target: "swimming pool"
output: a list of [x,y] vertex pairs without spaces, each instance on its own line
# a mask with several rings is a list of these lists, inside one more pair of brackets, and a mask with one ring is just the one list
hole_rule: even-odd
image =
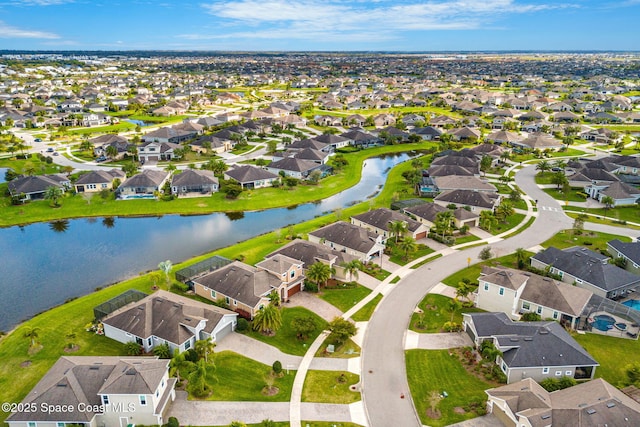
[[592,327],[604,332],[608,331],[614,327],[613,325],[616,323],[614,318],[610,316],[606,315],[598,315],[594,317],[592,322],[590,323]]
[[636,310],[640,311],[640,300],[631,299],[624,302],[622,304]]

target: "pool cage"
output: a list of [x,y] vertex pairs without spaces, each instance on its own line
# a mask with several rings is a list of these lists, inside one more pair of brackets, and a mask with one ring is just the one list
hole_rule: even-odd
[[111,313],[132,302],[136,302],[146,297],[148,295],[138,290],[131,289],[93,308],[94,314],[94,318],[99,321]]
[[[607,298],[602,297],[597,295],[593,295],[585,307],[581,315],[577,329],[591,332],[593,327],[589,319],[594,319],[595,316],[599,314],[607,314],[623,320],[636,329],[640,324],[640,311],[634,309],[630,307]],[[634,337],[630,335],[631,338],[637,338],[637,336]]]
[[232,260],[219,256],[213,256],[211,257],[175,272],[175,276],[178,281],[191,285],[190,283],[192,279],[207,273],[212,272],[233,262]]

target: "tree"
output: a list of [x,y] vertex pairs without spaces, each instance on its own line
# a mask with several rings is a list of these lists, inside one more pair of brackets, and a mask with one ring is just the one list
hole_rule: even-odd
[[506,223],[508,218],[514,214],[515,210],[509,200],[505,199],[500,204],[496,209],[495,213],[495,217],[499,220]]
[[539,170],[541,175],[542,175],[546,172],[552,168],[547,160],[541,160],[536,166],[536,170]]
[[142,353],[143,349],[141,345],[134,341],[130,341],[125,344],[125,348],[127,355],[132,356],[138,356]]
[[480,162],[480,169],[483,173],[485,176],[487,171],[491,168],[492,163],[492,159],[491,157],[487,155],[483,155]]
[[277,148],[277,141],[273,140],[269,140],[267,143],[267,153],[269,154],[273,154],[276,152]]
[[363,268],[362,261],[356,259],[349,262],[345,262],[340,265],[344,269],[345,273],[349,275],[350,280],[353,280],[353,278],[357,279],[358,277],[358,272]]
[[173,267],[172,263],[169,259],[165,261],[161,262],[158,264],[158,268],[164,273],[167,285],[167,289],[168,287],[169,289],[170,279],[169,275]]
[[282,318],[280,310],[272,304],[268,304],[267,306],[262,308],[255,316],[253,320],[253,329],[267,335],[275,334],[282,325]]
[[582,231],[584,228],[584,223],[587,218],[588,218],[586,214],[580,213],[575,219],[573,225],[573,229],[574,233],[578,235],[582,233]]
[[464,282],[459,282],[459,283],[456,290],[456,298],[465,299],[469,300],[468,299],[469,294],[471,293],[472,289],[470,285]]
[[210,336],[208,338],[196,341],[194,347],[194,348],[200,359],[204,358],[208,364],[208,358],[209,354],[213,354],[216,344]]
[[40,329],[36,327],[27,327],[23,334],[25,338],[29,339],[30,345],[29,343],[30,348],[31,348],[35,347],[38,342],[39,335]]
[[118,156],[118,151],[116,147],[112,145],[110,145],[106,148],[105,152],[108,157],[112,159],[113,159]]
[[448,303],[448,307],[451,313],[450,323],[452,328],[454,326],[453,321],[456,311],[460,309],[460,302],[456,299],[451,299]]
[[190,393],[199,398],[208,396],[212,390],[208,383],[208,379],[215,381],[212,371],[216,370],[214,364],[208,364],[204,359],[200,359],[196,364],[196,369],[189,375],[188,380],[187,388]]
[[346,341],[357,333],[357,327],[351,322],[347,320],[340,317],[336,317],[328,324],[328,330],[332,332],[328,338],[340,345],[344,344]]
[[554,172],[551,177],[551,182],[556,185],[558,190],[565,184],[568,184],[568,180],[563,171],[557,171],[559,172]]
[[493,257],[493,254],[490,246],[485,246],[480,252],[478,256],[479,259],[485,261]]
[[312,282],[316,284],[319,288],[327,282],[335,272],[335,269],[324,263],[320,261],[317,261],[308,268],[307,273],[307,278]]
[[443,242],[446,235],[449,235],[454,223],[454,213],[450,210],[445,210],[447,211],[437,212],[435,220],[435,227],[437,231],[441,233]]
[[45,199],[53,201],[52,202],[54,207],[58,207],[60,206],[59,201],[59,199],[63,196],[64,192],[62,188],[57,186],[50,186],[45,190],[44,197]]
[[205,164],[205,168],[212,171],[216,176],[222,176],[227,169],[228,169],[228,165],[222,160],[211,160]]
[[309,335],[314,332],[317,326],[313,318],[309,316],[300,316],[294,318],[291,323],[291,327],[296,333],[297,338],[301,340],[306,340]]
[[270,304],[275,305],[273,306],[279,307],[281,302],[281,299],[279,294],[277,290],[275,289],[274,289],[269,293],[268,298],[270,300]]
[[153,354],[161,359],[170,359],[171,357],[171,352],[170,348],[168,344],[164,343],[156,346],[153,349]]
[[480,212],[480,214],[479,223],[481,228],[482,228],[489,232],[491,231],[492,227],[496,225],[498,220],[492,212],[487,210],[484,210]]
[[398,249],[402,252],[404,253],[404,260],[408,260],[409,254],[414,253],[417,249],[417,244],[415,240],[411,237],[407,236],[402,239],[397,245]]
[[604,196],[600,201],[604,206],[604,215],[606,219],[607,213],[607,211],[612,208],[615,204],[615,200],[610,196]]
[[240,183],[239,183],[235,181],[227,181],[222,190],[226,195],[225,197],[229,199],[235,199],[243,192],[243,188]]
[[389,230],[391,234],[395,237],[395,241],[397,244],[398,240],[398,237],[402,236],[403,234],[407,232],[407,224],[405,221],[395,220],[397,221],[392,221],[389,225]]
[[525,263],[528,257],[527,254],[526,250],[520,247],[516,249],[514,253],[515,253],[518,269],[523,269],[525,265]]
[[515,203],[516,203],[522,199],[520,192],[516,189],[512,189],[509,195],[509,200]]

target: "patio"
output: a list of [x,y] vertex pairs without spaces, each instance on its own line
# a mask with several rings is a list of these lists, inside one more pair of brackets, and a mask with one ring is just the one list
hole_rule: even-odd
[[640,325],[632,321],[605,311],[592,312],[587,321],[587,331],[592,333],[629,339],[637,339],[640,332]]

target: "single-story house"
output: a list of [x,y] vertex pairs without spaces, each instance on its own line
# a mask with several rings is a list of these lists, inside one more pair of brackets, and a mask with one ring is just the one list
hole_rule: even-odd
[[128,197],[126,196],[145,195],[152,195],[156,192],[161,190],[166,181],[170,175],[168,172],[148,169],[129,178],[120,185],[117,190],[120,197],[124,199],[129,198],[136,198],[134,197]]
[[233,145],[231,140],[219,138],[211,135],[204,135],[190,142],[190,146],[192,150],[204,153],[208,151],[212,153],[220,154],[231,150]]
[[277,175],[282,171],[287,176],[299,179],[305,179],[315,170],[322,172],[323,165],[311,160],[305,160],[298,158],[288,157],[276,161],[272,161],[267,167],[267,171]]
[[351,224],[365,228],[381,236],[385,240],[392,235],[390,228],[390,224],[397,221],[406,223],[406,231],[405,236],[409,236],[417,240],[427,237],[428,230],[427,226],[399,212],[386,208],[380,208],[351,217]]
[[446,176],[439,176],[433,177],[434,183],[439,191],[456,190],[465,190],[483,192],[488,192],[497,193],[498,191],[494,185],[485,180],[475,176],[468,176],[448,175]]
[[171,187],[173,195],[186,196],[206,196],[218,191],[219,187],[219,182],[217,177],[215,177],[212,171],[207,170],[185,169],[185,170],[172,176]]
[[591,291],[574,286],[532,273],[505,268],[497,268],[484,267],[481,275],[478,279],[479,284],[475,305],[483,310],[501,312],[505,313],[514,320],[519,320],[523,313],[534,312],[544,319],[554,319],[573,329],[577,327],[579,318],[593,295]]
[[278,175],[263,169],[249,165],[240,165],[229,170],[224,173],[224,179],[228,180],[232,179],[240,183],[243,188],[248,189],[252,189],[272,186],[273,182],[279,179]]
[[304,277],[303,265],[300,261],[278,254],[261,262],[255,267],[236,261],[205,275],[193,279],[195,293],[200,296],[213,301],[223,300],[229,308],[237,312],[242,316],[251,319],[265,306],[270,303],[269,294],[275,290],[280,296],[281,300],[286,301],[292,295],[303,289]]
[[[403,209],[403,213],[413,216],[417,221],[422,223],[430,229],[434,226],[438,213],[443,212],[450,211],[448,208],[434,203],[427,202],[423,204],[413,206]],[[465,225],[469,227],[477,227],[479,223],[479,215],[464,208],[457,208],[451,211],[454,215],[454,225],[459,228]]]
[[126,174],[122,171],[118,169],[112,169],[108,171],[101,170],[91,171],[79,177],[74,185],[76,193],[91,192],[97,192],[103,190],[111,190],[116,179],[121,181],[126,178]]
[[540,381],[546,378],[554,378],[569,377],[578,380],[593,380],[598,362],[572,338],[570,334],[558,323],[554,321],[524,322],[515,322],[502,312],[488,313],[463,313],[463,327],[478,349],[484,341],[491,341],[502,354],[496,358],[496,363],[506,376],[508,384],[528,378]]
[[218,342],[227,334],[235,330],[238,314],[232,311],[221,308],[214,305],[206,304],[165,291],[160,290],[136,302],[131,303],[111,313],[102,320],[105,336],[123,343],[134,341],[141,345],[146,353],[151,352],[157,345],[168,344],[172,355],[175,350],[181,352],[194,347],[195,341],[210,338],[214,342]]
[[501,198],[499,194],[491,192],[482,192],[466,190],[450,190],[441,193],[436,197],[434,198],[434,202],[443,206],[447,206],[451,204],[464,208],[468,206],[472,212],[478,213],[484,210],[492,211],[499,205]]
[[141,141],[144,142],[171,143],[178,144],[193,138],[197,136],[197,132],[193,130],[182,130],[171,127],[163,127],[146,134],[142,136]]
[[[11,427],[59,426],[76,425],[88,427],[143,425],[161,425],[165,423],[170,404],[175,400],[175,378],[169,378],[169,360],[151,357],[89,356],[62,356],[58,360],[20,403],[21,407],[34,409],[27,411],[19,411],[9,414],[5,422]],[[68,405],[74,410],[51,410],[52,405]]]
[[562,281],[588,290],[604,298],[612,298],[621,297],[630,292],[640,290],[640,276],[635,275],[608,262],[608,257],[582,247],[573,247],[561,250],[554,247],[550,247],[531,257],[531,266],[542,270],[547,269],[552,273],[560,276]]
[[71,183],[68,177],[62,174],[51,174],[49,175],[25,176],[17,178],[8,182],[8,188],[11,196],[19,196],[24,194],[23,200],[34,200],[43,199],[47,188],[52,187],[58,187],[65,191],[71,187]]
[[382,235],[376,234],[364,228],[343,221],[339,221],[316,230],[309,233],[309,242],[322,244],[338,251],[343,252],[356,257],[363,262],[368,262],[382,255],[384,250],[384,240]]
[[529,377],[520,381],[484,391],[488,394],[487,412],[493,414],[505,427],[536,426],[562,427],[567,426],[581,427],[604,426],[631,426],[640,425],[640,404],[620,390],[600,378],[563,389],[549,392]]
[[605,197],[611,197],[613,201],[613,206],[629,206],[636,205],[640,198],[640,190],[628,184],[619,181],[615,181],[605,188],[597,191],[596,193],[598,201],[602,203]]
[[612,257],[617,258],[623,258],[625,261],[625,269],[636,274],[640,274],[640,242],[637,240],[631,243],[621,241],[617,239],[607,242],[607,250]]

